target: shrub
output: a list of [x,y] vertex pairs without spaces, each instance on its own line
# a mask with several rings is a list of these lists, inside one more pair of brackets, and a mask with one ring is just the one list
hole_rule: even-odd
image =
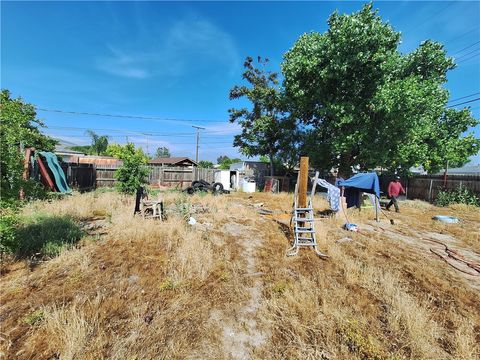
[[149,173],[149,169],[145,166],[148,162],[148,157],[143,152],[141,148],[135,149],[134,144],[128,142],[125,146],[113,144],[108,147],[107,152],[110,155],[118,158],[123,161],[123,165],[115,171],[115,175],[117,182],[117,187],[120,192],[128,194],[134,194],[138,187],[147,183],[146,178]]
[[59,217],[55,216],[42,216],[25,219],[23,223],[16,229],[14,243],[11,249],[18,257],[28,257],[34,255],[40,255],[41,257],[50,258],[58,255],[64,249],[72,247],[83,236],[83,232],[79,226],[70,217],[64,216]]
[[440,191],[437,196],[435,202],[436,206],[447,206],[451,204],[465,204],[469,205],[480,206],[480,201],[474,192],[467,188],[463,187],[458,187],[457,189],[451,190]]
[[11,208],[2,208],[0,215],[0,253],[13,253],[15,250],[15,246],[16,230],[19,221],[15,209]]

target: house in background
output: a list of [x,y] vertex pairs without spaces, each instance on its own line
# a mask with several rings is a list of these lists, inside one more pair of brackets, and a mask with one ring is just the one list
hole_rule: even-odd
[[[473,165],[475,166],[469,165],[471,166],[464,166],[460,168],[449,168],[448,171],[448,175],[480,175],[480,165]],[[441,175],[445,174],[444,173],[444,170],[441,171],[436,174]]]
[[265,177],[270,175],[270,164],[265,162],[257,161],[241,161],[230,165],[230,170],[232,173],[235,172],[238,174],[238,179],[235,180],[234,183],[241,184],[243,178],[247,177],[254,180],[256,184],[257,189],[263,189],[265,182]]
[[169,167],[169,166],[174,167],[198,167],[198,164],[194,161],[187,157],[170,157],[168,158],[158,158],[148,161],[149,165]]

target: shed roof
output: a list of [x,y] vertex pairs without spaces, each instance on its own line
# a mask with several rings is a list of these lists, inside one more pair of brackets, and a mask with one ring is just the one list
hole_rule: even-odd
[[153,159],[149,161],[149,164],[157,164],[162,165],[160,164],[173,165],[178,165],[182,163],[186,164],[190,163],[191,165],[198,166],[196,162],[191,159],[187,157],[170,157],[166,158],[159,158]]

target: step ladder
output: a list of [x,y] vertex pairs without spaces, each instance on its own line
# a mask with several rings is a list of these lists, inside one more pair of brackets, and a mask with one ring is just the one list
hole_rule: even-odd
[[297,185],[295,189],[293,212],[293,215],[291,221],[291,226],[293,227],[294,237],[294,242],[292,247],[287,250],[287,256],[294,256],[298,254],[300,247],[312,247],[317,255],[323,258],[328,258],[328,256],[318,250],[317,245],[315,231],[315,223],[313,207],[313,198],[315,191],[315,186],[317,181],[318,173],[315,177],[311,194],[309,198],[307,207],[303,208],[298,207],[297,200]]

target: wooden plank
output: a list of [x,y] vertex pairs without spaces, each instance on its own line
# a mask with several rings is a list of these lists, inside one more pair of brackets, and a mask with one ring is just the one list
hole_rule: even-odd
[[307,192],[308,182],[309,162],[309,158],[307,157],[301,157],[300,162],[299,182],[298,187],[298,207],[303,208],[307,207]]

